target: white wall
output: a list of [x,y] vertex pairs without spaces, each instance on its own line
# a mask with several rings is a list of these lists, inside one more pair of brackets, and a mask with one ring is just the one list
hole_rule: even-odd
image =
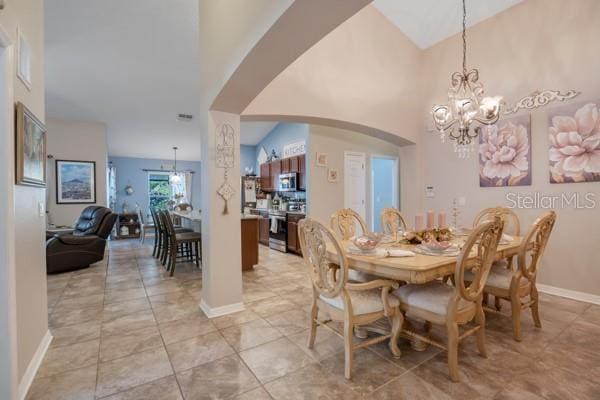
[[[373,217],[378,218],[378,216],[372,216],[371,201],[371,175],[370,156],[379,155],[394,157],[399,157],[400,147],[393,145],[388,142],[356,132],[316,125],[310,125],[307,161],[306,167],[308,171],[308,192],[307,196],[308,208],[308,215],[328,225],[332,214],[339,209],[344,208],[344,152],[349,151],[366,153],[366,213],[367,225],[369,228]],[[315,166],[315,156],[317,152],[328,154],[328,168]],[[338,182],[334,183],[328,182],[327,173],[329,168],[337,169],[339,173]]]
[[49,181],[48,190],[48,210],[53,223],[59,225],[72,225],[77,219],[84,208],[93,204],[56,204],[56,175],[55,160],[96,161],[96,204],[106,206],[107,202],[107,191],[106,172],[108,156],[107,151],[107,144],[106,127],[103,123],[74,121],[54,118],[48,118],[47,122],[48,136],[48,154],[53,156],[52,160],[48,160],[47,169]]
[[[4,225],[10,230],[5,238],[12,248],[6,249],[14,254],[14,265],[1,265],[8,270],[14,269],[14,287],[7,290],[14,290],[16,301],[16,352],[17,380],[21,381],[47,331],[46,277],[45,260],[45,218],[39,215],[39,205],[45,206],[45,189],[15,185],[1,188],[2,196],[13,196],[15,206],[13,218],[0,221]],[[10,71],[8,84],[11,88],[8,115],[13,116],[12,104],[19,101],[25,104],[42,122],[45,118],[44,89],[44,35],[43,2],[36,0],[7,1],[4,10],[0,11],[0,24],[8,34],[13,44],[16,43],[17,25],[28,39],[32,54],[32,84],[30,90],[15,76],[14,71]],[[0,143],[4,144],[8,143],[10,148],[8,161],[11,167],[7,175],[14,178],[12,167],[14,163],[14,120],[10,118],[8,131],[0,130],[3,136],[9,134],[9,138],[3,137]],[[0,396],[4,399],[15,395],[12,383],[2,381]],[[2,371],[6,371],[4,363],[11,363],[11,355],[3,352],[1,357]],[[7,371],[8,379],[14,372]],[[12,68],[14,59],[9,56]],[[2,341],[12,339],[3,336]],[[0,290],[8,289],[3,286]],[[7,304],[0,304],[1,308]],[[10,50],[12,55],[13,46]]]

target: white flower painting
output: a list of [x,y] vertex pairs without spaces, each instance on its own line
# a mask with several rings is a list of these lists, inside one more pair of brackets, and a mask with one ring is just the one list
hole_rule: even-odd
[[549,113],[549,127],[548,131],[550,179],[550,183],[567,183],[600,181],[600,101],[582,103],[560,107]]
[[531,185],[531,144],[530,115],[521,116],[503,119],[491,126],[483,126],[479,135],[479,143],[480,187],[520,186]]

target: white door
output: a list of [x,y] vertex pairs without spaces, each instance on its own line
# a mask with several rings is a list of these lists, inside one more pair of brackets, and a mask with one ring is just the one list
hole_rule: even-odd
[[344,204],[345,208],[351,208],[361,215],[361,216],[366,222],[366,175],[365,168],[366,158],[365,153],[349,152],[345,152],[344,165]]

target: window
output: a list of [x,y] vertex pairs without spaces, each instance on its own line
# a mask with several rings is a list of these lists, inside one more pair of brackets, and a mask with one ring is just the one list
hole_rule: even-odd
[[149,193],[149,207],[152,209],[168,209],[172,194],[172,188],[169,179],[169,173],[148,173]]

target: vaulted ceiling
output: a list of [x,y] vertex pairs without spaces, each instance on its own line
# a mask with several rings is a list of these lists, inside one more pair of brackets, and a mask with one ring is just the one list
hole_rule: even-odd
[[[198,0],[144,0],[142,7],[138,0],[114,0],[92,1],[70,0],[45,0],[46,74],[46,103],[48,116],[106,123],[110,155],[155,158],[171,158],[171,146],[179,146],[181,159],[200,160],[200,133],[205,127],[197,116],[201,108],[200,72],[203,64],[210,61],[199,58]],[[459,0],[374,0],[375,6],[418,46],[423,49],[460,31],[461,6]],[[468,0],[470,26],[515,4],[521,0]],[[272,129],[273,123],[243,122],[242,127],[242,144],[255,144]],[[271,13],[270,19],[276,18],[290,4],[290,0],[282,1],[253,0],[259,14]],[[192,122],[180,122],[175,119],[178,113],[196,115]]]

